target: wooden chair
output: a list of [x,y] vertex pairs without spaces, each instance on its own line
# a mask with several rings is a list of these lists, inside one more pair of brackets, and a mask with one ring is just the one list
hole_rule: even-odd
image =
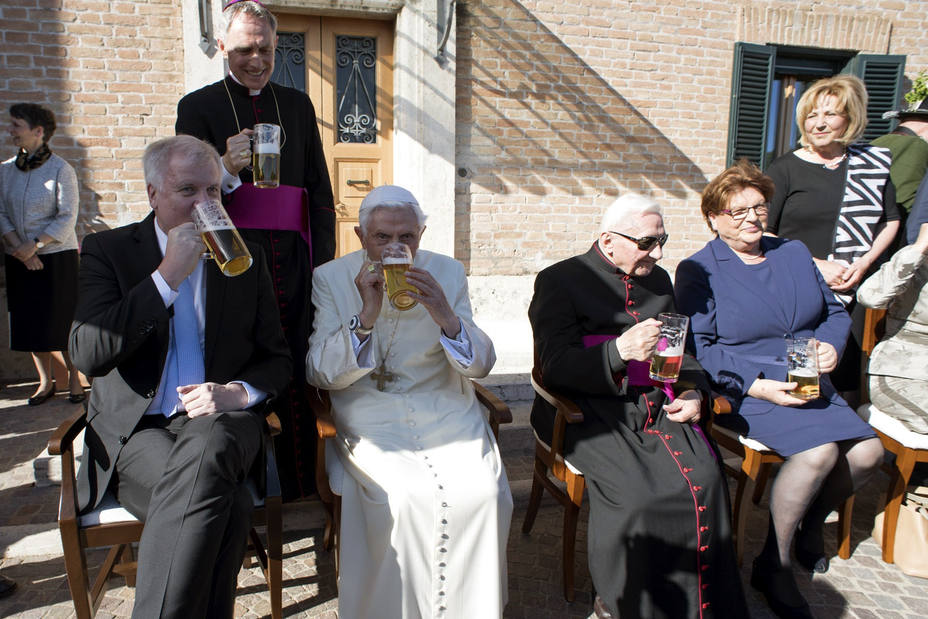
[[904,495],[916,463],[921,462],[928,462],[928,436],[910,431],[898,420],[880,411],[869,403],[868,377],[866,371],[871,353],[885,331],[885,310],[867,309],[865,320],[862,347],[862,372],[861,387],[862,403],[857,413],[874,428],[884,447],[895,456],[894,462],[883,466],[890,477],[885,500],[882,537],[882,558],[887,563],[893,563],[895,539],[899,513]]
[[[78,511],[75,458],[73,443],[86,425],[85,410],[80,410],[58,426],[48,442],[48,454],[61,456],[62,479],[59,512],[59,525],[69,586],[77,619],[90,619],[95,615],[106,589],[108,580],[113,573],[125,576],[127,586],[135,586],[136,563],[132,544],[139,541],[145,525],[119,505],[112,493],[107,493],[102,504],[90,513],[80,515]],[[255,497],[254,526],[266,526],[267,545],[263,544],[254,528],[249,532],[254,553],[261,565],[270,593],[272,618],[282,618],[282,532],[281,495],[272,440],[268,435],[266,442],[267,461],[265,497]],[[86,549],[109,546],[109,551],[92,584],[88,570]],[[272,412],[267,419],[271,436],[280,433],[280,422]]]
[[[326,512],[326,523],[323,540],[323,547],[328,551],[335,550],[336,576],[339,568],[339,532],[341,513],[341,497],[337,490],[332,490],[325,462],[325,440],[336,438],[336,430],[328,391],[309,386],[308,400],[315,415],[318,435],[316,463],[316,475],[317,489]],[[486,388],[475,381],[471,381],[475,390],[476,398],[488,412],[488,419],[493,433],[498,441],[500,425],[512,422],[512,415],[509,407]]]
[[[531,381],[536,393],[545,399],[556,411],[551,444],[547,444],[535,433],[535,453],[531,494],[522,530],[525,535],[530,533],[535,521],[544,490],[548,491],[564,508],[562,532],[562,579],[564,596],[571,603],[575,598],[575,585],[574,562],[577,522],[585,488],[584,475],[563,457],[563,443],[567,425],[581,423],[584,418],[582,412],[573,401],[545,387],[538,364],[532,370]],[[566,486],[564,491],[548,476],[549,471],[554,478]]]
[[[725,466],[727,470],[737,481],[735,497],[732,509],[733,531],[737,561],[741,565],[744,549],[745,530],[748,512],[744,498],[749,489],[753,488],[752,501],[756,506],[762,497],[772,466],[784,462],[784,458],[762,443],[716,423],[712,423],[710,433],[719,446],[734,454],[742,461],[737,469],[726,461]],[[850,558],[850,531],[854,497],[852,496],[845,501],[839,510],[838,545],[838,556],[843,559]],[[722,415],[731,413],[731,405],[725,397],[717,396],[713,402],[714,415]]]

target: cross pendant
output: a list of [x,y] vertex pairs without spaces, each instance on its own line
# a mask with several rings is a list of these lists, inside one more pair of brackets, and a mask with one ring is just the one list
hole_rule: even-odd
[[384,391],[386,383],[395,381],[397,376],[393,373],[388,371],[385,366],[385,362],[382,362],[377,371],[375,371],[370,374],[370,378],[376,381],[378,391]]

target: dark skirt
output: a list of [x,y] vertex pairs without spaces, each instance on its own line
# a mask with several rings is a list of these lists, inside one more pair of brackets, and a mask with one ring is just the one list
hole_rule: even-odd
[[79,259],[77,250],[67,250],[59,252],[39,255],[44,267],[36,271],[29,271],[21,261],[9,255],[4,257],[9,312],[10,340],[10,350],[29,352],[45,352],[67,350],[69,333],[75,310],[78,290],[78,271]]

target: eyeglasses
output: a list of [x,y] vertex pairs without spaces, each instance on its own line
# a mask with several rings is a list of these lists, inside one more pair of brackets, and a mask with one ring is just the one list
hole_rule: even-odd
[[636,243],[639,250],[644,251],[650,251],[657,245],[664,246],[668,239],[668,234],[662,234],[658,236],[645,236],[638,238],[627,235],[619,232],[609,231],[611,234],[615,234]]
[[769,203],[765,202],[750,206],[733,210],[727,209],[723,209],[719,212],[730,216],[734,221],[738,222],[743,221],[746,217],[749,211],[753,209],[757,216],[765,216],[769,210]]

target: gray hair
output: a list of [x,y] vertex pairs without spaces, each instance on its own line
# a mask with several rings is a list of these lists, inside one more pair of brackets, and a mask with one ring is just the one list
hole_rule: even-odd
[[[160,139],[148,145],[143,154],[143,167],[145,182],[153,186],[157,189],[162,189],[163,176],[173,158],[178,157],[194,160],[196,166],[201,167],[211,162],[217,166],[221,166],[218,151],[210,144],[190,135],[179,135]],[[219,167],[220,173],[223,168]]]
[[249,15],[266,22],[270,26],[272,31],[276,34],[278,25],[276,16],[261,4],[250,0],[242,0],[228,5],[222,12],[223,24],[222,30],[226,37],[231,25],[240,14]]
[[601,221],[600,233],[606,232],[617,227],[627,229],[629,219],[652,213],[663,216],[661,208],[658,202],[652,198],[633,192],[628,192],[616,199],[606,210]]
[[382,185],[372,190],[363,200],[359,208],[359,223],[362,233],[366,233],[369,222],[374,212],[378,209],[386,208],[405,209],[411,210],[416,217],[418,226],[420,230],[424,227],[427,218],[412,193],[401,187],[393,185]]

